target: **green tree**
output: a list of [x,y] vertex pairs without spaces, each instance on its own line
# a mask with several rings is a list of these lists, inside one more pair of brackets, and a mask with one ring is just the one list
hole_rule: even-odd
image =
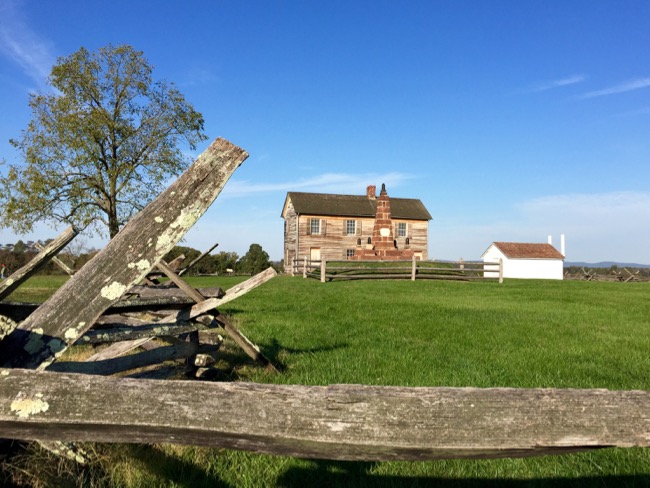
[[27,251],[27,247],[25,243],[21,240],[19,240],[14,244],[13,248],[13,252],[16,254],[23,254]]
[[182,246],[174,246],[171,251],[166,254],[163,258],[166,262],[170,262],[178,257],[178,256],[182,255],[186,256],[183,262],[183,265],[188,264],[200,255],[200,251],[190,247]]
[[228,269],[234,270],[236,268],[239,257],[237,253],[233,252],[222,251],[214,256],[215,268],[214,272],[220,275],[226,274]]
[[0,252],[0,260],[6,267],[5,272],[5,276],[25,265],[29,261],[37,254],[34,250],[30,250],[26,244],[22,240],[18,240],[16,243],[10,246]]
[[259,244],[251,244],[249,250],[240,260],[237,266],[240,272],[251,274],[256,274],[270,267],[269,255],[265,252]]
[[52,70],[49,81],[53,89],[51,93],[31,95],[29,102],[33,117],[19,139],[10,141],[24,159],[23,165],[9,165],[8,174],[0,179],[0,226],[10,227],[19,232],[29,232],[37,221],[58,221],[101,232],[105,224],[112,239],[126,221],[159,193],[165,180],[185,169],[189,161],[178,146],[185,143],[192,149],[206,137],[203,133],[203,118],[173,85],[152,79],[153,68],[139,51],[128,45],[115,46],[109,45],[91,54],[84,48],[67,57],[60,58]]

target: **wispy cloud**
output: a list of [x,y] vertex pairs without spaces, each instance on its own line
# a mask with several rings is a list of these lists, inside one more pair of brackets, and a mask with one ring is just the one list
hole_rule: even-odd
[[552,233],[566,233],[569,242],[568,253],[571,260],[601,261],[614,260],[650,263],[650,256],[647,251],[650,246],[650,230],[642,224],[650,213],[650,192],[621,191],[589,194],[584,193],[557,195],[529,200],[520,206],[523,221]]
[[240,180],[231,180],[225,188],[222,197],[240,197],[263,193],[298,191],[321,192],[327,193],[332,192],[343,194],[363,194],[367,185],[371,184],[380,185],[385,182],[390,193],[391,188],[398,187],[402,182],[415,177],[404,173],[391,172],[382,174],[376,173],[353,174],[349,173],[327,173],[299,180],[268,183],[257,183]]
[[208,69],[200,67],[192,67],[183,76],[179,84],[183,87],[193,87],[213,84],[219,81],[218,76]]
[[573,75],[568,77],[556,80],[548,81],[537,84],[528,89],[529,92],[540,92],[575,84],[581,83],[588,78],[584,75]]
[[585,99],[618,94],[650,87],[650,78],[640,78],[638,79],[630,80],[611,87],[599,90],[588,92],[582,95],[581,98]]
[[21,10],[21,0],[4,0],[0,5],[0,53],[12,60],[40,87],[44,85],[49,75],[52,66],[55,60],[52,44],[32,30],[24,19]]
[[[589,219],[590,223],[612,217],[618,219],[623,223],[629,220],[622,215],[625,214],[637,217],[650,214],[650,193],[644,192],[620,191],[622,192],[613,192],[589,194],[580,193],[548,196],[529,200],[521,204],[520,208],[527,213],[542,214],[548,215],[554,218],[571,218],[580,217]],[[635,219],[636,223],[640,221]]]

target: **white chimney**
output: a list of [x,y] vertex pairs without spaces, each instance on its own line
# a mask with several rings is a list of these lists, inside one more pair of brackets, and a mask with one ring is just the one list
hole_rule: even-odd
[[562,234],[560,236],[560,251],[562,255],[566,257],[565,248],[565,236],[566,235]]
[[550,234],[548,237],[548,244],[551,245],[552,245],[552,237]]

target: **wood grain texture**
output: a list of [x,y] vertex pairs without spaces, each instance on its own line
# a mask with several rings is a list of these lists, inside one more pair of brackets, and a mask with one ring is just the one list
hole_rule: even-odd
[[138,339],[143,338],[152,338],[160,336],[176,336],[207,328],[203,324],[196,322],[179,322],[174,324],[164,324],[152,323],[143,325],[105,329],[89,330],[77,340],[76,344],[88,344],[113,343],[121,341]]
[[[136,285],[127,292],[130,295],[136,295],[142,298],[167,298],[171,297],[178,298],[185,298],[188,296],[178,288],[162,287],[153,287]],[[207,298],[221,298],[225,295],[225,291],[219,287],[207,287],[197,289],[201,295]]]
[[197,353],[199,349],[198,344],[187,342],[181,342],[174,345],[158,347],[154,349],[134,354],[103,360],[87,362],[55,362],[49,366],[48,371],[78,373],[82,373],[92,375],[111,375],[168,361],[187,358]]
[[237,383],[201,383],[186,381],[155,381],[6,369],[0,371],[0,438],[116,442],[162,442],[223,447],[299,457],[348,460],[412,460],[525,456],[568,452],[606,447],[650,447],[650,392],[564,389],[456,388],[414,388],[350,385],[314,386]]
[[[68,275],[71,276],[74,274],[74,270],[72,269],[65,263],[55,256],[51,257],[51,261],[55,264]],[[40,251],[45,251],[45,246],[43,246],[39,243],[37,242],[33,245]]]
[[184,235],[212,203],[236,168],[246,159],[248,153],[219,137],[198,158],[192,166],[167,189],[130,221],[108,245],[80,270],[47,301],[32,314],[15,330],[0,343],[0,356],[5,364],[16,367],[43,368],[50,364],[84,333],[111,304],[118,300],[123,293],[141,280]]
[[[268,269],[228,289],[222,298],[210,298],[200,303],[193,306],[174,313],[160,319],[156,324],[171,324],[190,320],[197,317],[202,314],[212,311],[218,306],[229,302],[245,294],[276,276],[277,272],[272,268]],[[86,361],[95,361],[109,359],[119,356],[145,344],[150,338],[138,339],[115,343],[90,357]],[[211,325],[212,318],[207,325]]]
[[87,362],[102,361],[118,357],[123,355],[135,349],[144,345],[153,339],[146,337],[144,338],[136,339],[114,343],[92,355],[86,359]]
[[[208,315],[197,319],[205,325],[209,327],[216,323],[222,327],[234,341],[249,357],[267,367],[268,369],[277,371],[256,345],[249,340],[238,328],[233,325],[221,314],[217,314],[215,323],[212,315]],[[196,301],[198,305],[206,301],[205,297],[195,289],[188,284],[168,267],[165,263],[161,261],[156,265],[174,284],[191,298]],[[273,270],[272,277],[277,273]],[[257,279],[256,283],[261,281]],[[198,334],[195,338],[198,340]]]

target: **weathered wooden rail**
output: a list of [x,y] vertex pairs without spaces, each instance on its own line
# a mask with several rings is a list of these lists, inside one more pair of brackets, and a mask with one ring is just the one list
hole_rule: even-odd
[[[628,391],[486,388],[409,388],[351,385],[315,386],[142,380],[5,369],[0,371],[0,436],[22,439],[115,442],[165,442],[222,447],[301,457],[349,460],[423,460],[427,459],[512,457],[563,453],[608,447],[650,447],[650,391]],[[147,398],[147,408],[133,408]]]
[[503,267],[502,262],[463,261],[421,261],[414,257],[411,261],[339,261],[296,259],[293,263],[293,275],[300,274],[305,278],[309,277],[318,279],[322,282],[340,280],[397,279],[406,279],[414,281],[425,279],[466,281],[483,280],[494,280],[503,283]]

